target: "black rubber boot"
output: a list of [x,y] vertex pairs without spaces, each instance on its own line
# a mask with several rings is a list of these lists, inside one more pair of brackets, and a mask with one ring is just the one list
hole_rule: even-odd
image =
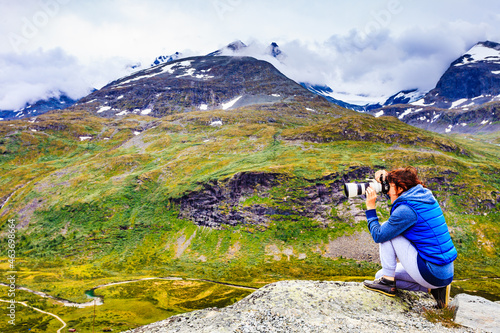
[[441,309],[447,307],[448,305],[449,298],[450,294],[451,284],[444,287],[429,290],[435,299],[437,303],[437,308]]
[[396,295],[396,284],[395,280],[393,281],[386,279],[383,277],[380,278],[373,281],[364,281],[364,287],[370,290],[378,292],[388,296],[392,297]]

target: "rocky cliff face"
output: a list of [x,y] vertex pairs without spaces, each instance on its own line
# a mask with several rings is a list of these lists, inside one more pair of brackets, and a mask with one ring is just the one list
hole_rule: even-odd
[[[218,229],[226,225],[253,225],[257,227],[267,228],[271,221],[271,216],[281,216],[285,218],[290,216],[311,218],[318,222],[318,226],[323,227],[332,226],[338,222],[348,220],[352,225],[366,219],[362,205],[365,197],[347,199],[343,191],[343,184],[347,182],[362,181],[376,172],[370,167],[353,167],[345,172],[331,174],[318,179],[296,179],[286,175],[277,173],[251,172],[238,173],[229,179],[201,184],[202,189],[188,193],[172,201],[180,208],[180,218],[190,220],[199,225]],[[428,187],[434,191],[445,211],[450,197],[460,195],[463,191],[463,185],[455,184],[454,180],[458,174],[447,171],[443,171],[441,175],[425,180]],[[490,199],[484,199],[479,203],[474,201],[462,202],[463,212],[469,213],[482,212],[493,209],[500,200],[500,193],[495,192]],[[384,202],[380,199],[380,203],[384,208]]]
[[356,332],[473,332],[481,332],[481,330],[462,327],[451,329],[430,322],[423,317],[424,309],[432,309],[436,303],[429,294],[402,291],[393,299],[381,294],[364,289],[360,283],[350,282],[294,281],[283,281],[263,287],[234,305],[224,308],[211,308],[175,316],[168,319],[132,330],[126,333],[160,333],[175,332],[179,333],[248,332]]
[[[347,200],[343,192],[343,183],[357,179],[361,179],[375,172],[367,167],[359,167],[342,174],[335,173],[316,180],[303,180],[303,184],[294,194],[291,190],[287,196],[280,196],[276,193],[270,193],[273,188],[285,187],[291,179],[283,174],[255,172],[240,173],[228,180],[203,184],[203,189],[195,192],[188,193],[175,202],[180,205],[181,218],[189,219],[198,225],[218,228],[223,225],[254,224],[264,226],[268,226],[270,216],[275,214],[287,216],[293,215],[314,218],[319,221],[325,223],[332,219],[332,205],[339,208],[338,214],[355,216],[364,218],[364,211],[352,205],[344,212],[341,204]],[[265,203],[245,203],[247,199],[256,195],[267,199]]]

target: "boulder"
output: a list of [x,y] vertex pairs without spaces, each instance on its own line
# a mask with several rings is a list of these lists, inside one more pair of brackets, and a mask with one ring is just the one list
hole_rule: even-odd
[[397,297],[389,297],[363,288],[362,284],[354,282],[309,281],[282,281],[265,286],[238,302],[225,308],[210,308],[174,316],[162,321],[127,331],[127,333],[165,333],[170,332],[185,333],[264,332],[268,333],[277,332],[296,333],[311,332],[406,332],[477,332],[477,330],[462,327],[453,329],[429,322],[422,315],[424,308],[431,309],[435,307],[435,301],[429,294],[403,291],[399,291]]
[[456,307],[455,322],[461,325],[472,328],[480,329],[489,332],[500,333],[500,304],[495,302],[490,301],[484,298],[467,294],[457,294],[449,305]]

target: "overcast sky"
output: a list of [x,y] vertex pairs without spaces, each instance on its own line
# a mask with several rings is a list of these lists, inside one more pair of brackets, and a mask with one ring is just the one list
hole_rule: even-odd
[[272,62],[283,72],[294,80],[328,85],[346,101],[360,103],[381,99],[404,89],[415,88],[431,90],[450,63],[479,41],[489,40],[500,42],[500,1],[495,0],[288,0],[5,0],[0,0],[0,109],[14,109],[22,107],[26,101],[34,101],[63,91],[75,98],[84,97],[92,87],[98,88],[115,79],[131,72],[129,66],[139,63],[146,67],[158,56],[180,52],[186,56],[206,54],[238,39],[250,46],[254,56],[267,59],[261,52],[272,42],[276,42],[287,56],[283,63]]

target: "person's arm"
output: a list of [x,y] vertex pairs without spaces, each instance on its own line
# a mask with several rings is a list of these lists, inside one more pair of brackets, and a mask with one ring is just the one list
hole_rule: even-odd
[[377,214],[375,209],[370,209],[365,212],[368,222],[368,228],[375,242],[380,243],[385,242],[400,235],[406,230],[417,222],[417,215],[411,208],[405,205],[399,205],[391,215],[388,221],[380,225]]

